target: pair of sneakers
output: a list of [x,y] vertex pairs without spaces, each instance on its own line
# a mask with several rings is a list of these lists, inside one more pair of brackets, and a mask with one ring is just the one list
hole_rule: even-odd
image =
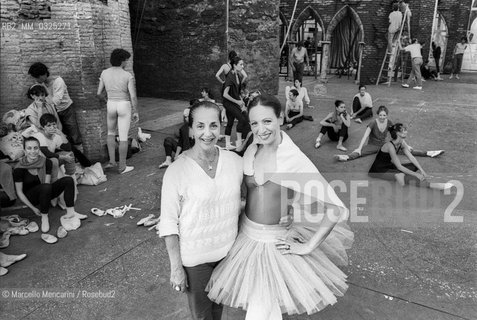
[[[422,90],[422,86],[414,86],[413,89],[420,90]],[[402,87],[407,88],[411,87],[408,85],[410,84],[405,83],[404,84],[403,82]]]

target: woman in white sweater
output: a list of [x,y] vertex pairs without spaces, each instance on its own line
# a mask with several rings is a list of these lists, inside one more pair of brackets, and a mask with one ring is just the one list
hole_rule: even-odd
[[215,267],[226,256],[233,244],[237,235],[241,201],[240,194],[243,173],[242,158],[230,151],[219,149],[216,144],[220,134],[220,108],[215,104],[204,100],[190,108],[189,125],[195,140],[194,146],[180,155],[168,168],[163,179],[161,198],[161,219],[159,225],[159,235],[165,239],[171,266],[170,284],[175,290],[187,293],[190,309],[193,319],[220,319],[223,307],[208,299],[205,288]]

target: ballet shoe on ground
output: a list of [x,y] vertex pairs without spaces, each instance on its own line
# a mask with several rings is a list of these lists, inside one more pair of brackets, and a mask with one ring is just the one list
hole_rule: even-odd
[[84,214],[81,214],[77,212],[75,212],[74,215],[75,217],[81,220],[88,218],[88,216]]
[[5,248],[9,246],[9,242],[11,234],[10,231],[5,231],[0,239],[0,248]]
[[140,219],[137,223],[138,226],[143,225],[148,221],[154,218],[156,216],[153,214],[149,214],[147,217]]
[[102,216],[106,215],[106,212],[98,208],[93,208],[91,209],[91,213],[92,213],[97,216]]
[[41,235],[41,239],[45,241],[46,243],[51,244],[56,243],[58,241],[57,237],[54,236],[46,233],[44,233]]
[[57,230],[57,238],[60,238],[61,239],[67,236],[67,231],[63,226],[59,226]]
[[74,216],[70,217],[63,215],[60,219],[61,225],[67,230],[65,231],[70,231],[75,230],[79,228],[81,224],[80,220]]
[[160,221],[160,217],[157,218],[153,219],[151,219],[149,220],[144,223],[144,226],[147,227],[155,225]]
[[22,260],[27,256],[26,254],[16,255],[8,255],[0,252],[0,266],[3,267],[8,267],[14,263]]
[[0,276],[2,276],[8,273],[8,269],[4,268],[5,267],[0,267]]
[[37,223],[33,221],[29,223],[26,227],[27,230],[31,233],[37,232],[39,229],[39,227]]

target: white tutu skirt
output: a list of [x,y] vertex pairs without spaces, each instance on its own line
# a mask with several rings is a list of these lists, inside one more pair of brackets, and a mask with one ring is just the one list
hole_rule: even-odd
[[312,237],[315,232],[309,228],[293,225],[290,229],[277,225],[264,225],[253,222],[243,215],[239,234],[233,246],[226,257],[215,269],[207,286],[208,296],[214,302],[237,308],[242,308],[246,310],[252,301],[272,305],[278,303],[282,313],[295,314],[307,313],[311,314],[337,302],[336,296],[343,296],[348,287],[346,283],[346,276],[335,264],[343,265],[347,264],[347,256],[345,250],[351,247],[353,240],[353,234],[345,223],[339,223],[321,245],[310,254],[304,256],[289,254],[284,255],[274,246],[278,238],[290,238],[298,234],[307,241]]

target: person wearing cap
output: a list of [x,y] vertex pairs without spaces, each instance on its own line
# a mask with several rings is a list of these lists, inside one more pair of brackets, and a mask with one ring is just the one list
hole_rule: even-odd
[[[190,106],[184,110],[183,115],[183,123],[179,130],[178,136],[178,140],[171,137],[166,137],[163,144],[165,151],[166,155],[166,159],[163,163],[159,165],[159,169],[166,168],[184,151],[190,149],[194,144],[194,140],[191,135],[189,131],[189,127],[188,123],[189,119],[190,107],[200,100],[194,99],[190,101]],[[174,158],[172,155],[174,152]]]

